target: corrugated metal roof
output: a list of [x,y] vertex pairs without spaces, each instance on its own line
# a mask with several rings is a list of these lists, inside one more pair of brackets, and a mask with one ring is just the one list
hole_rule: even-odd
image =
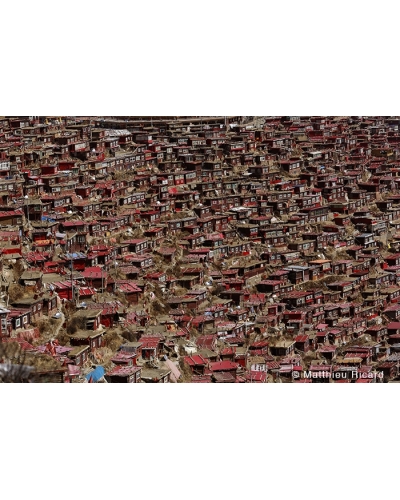
[[92,382],[97,382],[105,375],[105,371],[103,367],[104,366],[97,366],[96,369],[88,373],[85,378],[89,381],[90,381],[90,378]]

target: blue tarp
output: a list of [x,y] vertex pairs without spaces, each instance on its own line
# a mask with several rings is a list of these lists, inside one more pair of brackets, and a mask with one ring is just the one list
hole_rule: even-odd
[[75,259],[79,259],[86,258],[86,255],[84,253],[80,252],[76,252],[72,253],[66,253],[65,256],[68,260]]
[[85,379],[86,378],[89,382],[90,378],[92,378],[92,382],[98,382],[98,380],[102,378],[105,374],[105,371],[103,367],[101,366],[97,366],[96,369],[86,375]]

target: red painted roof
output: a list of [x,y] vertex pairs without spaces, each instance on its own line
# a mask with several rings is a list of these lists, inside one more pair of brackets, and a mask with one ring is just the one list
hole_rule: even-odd
[[195,354],[193,355],[184,357],[185,361],[185,362],[189,364],[189,366],[204,366],[208,363],[207,362],[201,355]]
[[115,367],[109,371],[108,370],[107,375],[112,376],[129,376],[139,371],[141,371],[141,367],[133,366],[121,366],[121,365]]
[[232,371],[237,369],[239,365],[236,363],[229,361],[216,361],[218,362],[214,362],[210,363],[210,370],[214,372],[215,371]]
[[141,288],[136,285],[132,283],[121,283],[123,284],[118,284],[118,288],[121,293],[127,293],[142,292]]
[[295,342],[303,343],[307,341],[309,337],[307,336],[309,335],[299,335],[295,338]]
[[128,361],[136,357],[136,353],[124,351],[118,351],[111,359],[111,361]]
[[386,329],[400,329],[400,322],[393,322],[389,323],[386,327],[388,328]]
[[255,349],[261,349],[269,346],[269,342],[265,340],[260,340],[262,341],[255,342],[251,344],[250,348],[252,351],[253,347]]
[[142,341],[142,349],[150,348],[151,349],[157,348],[160,342],[160,338],[148,337],[141,337],[140,340],[141,343]]
[[80,287],[79,290],[79,296],[91,296],[95,294],[96,292],[94,288],[88,287]]
[[210,375],[196,375],[192,377],[191,382],[194,383],[211,383],[211,379]]
[[8,343],[17,342],[20,346],[22,350],[33,351],[37,350],[35,347],[23,339],[17,338],[15,338],[3,337],[2,340],[3,343]]
[[236,350],[235,347],[227,347],[223,349],[222,349],[220,353],[222,355],[230,355],[235,354]]
[[206,335],[199,337],[196,341],[197,347],[204,347],[211,348],[211,347],[214,343],[216,340],[216,336],[214,335]]
[[267,376],[266,372],[260,371],[251,371],[245,375],[248,382],[265,382],[267,377]]

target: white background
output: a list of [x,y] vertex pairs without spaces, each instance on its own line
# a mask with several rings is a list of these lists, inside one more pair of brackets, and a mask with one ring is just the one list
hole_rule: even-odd
[[[4,385],[0,387],[2,444],[0,454],[2,498],[75,499],[166,498],[248,499],[277,497],[286,499],[377,498],[393,493],[398,442],[396,402],[398,395],[395,384],[251,384],[87,385]],[[159,2],[83,1],[62,2],[44,1],[9,3],[1,6],[0,113],[4,115],[196,115],[400,115],[397,85],[397,14],[394,2],[248,1]]]

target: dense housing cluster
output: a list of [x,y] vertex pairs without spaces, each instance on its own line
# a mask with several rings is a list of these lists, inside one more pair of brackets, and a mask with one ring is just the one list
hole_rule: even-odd
[[396,380],[399,374],[400,348],[400,117],[221,117],[0,117],[0,260],[1,282],[0,322],[0,379],[4,381],[109,382],[376,382]]

